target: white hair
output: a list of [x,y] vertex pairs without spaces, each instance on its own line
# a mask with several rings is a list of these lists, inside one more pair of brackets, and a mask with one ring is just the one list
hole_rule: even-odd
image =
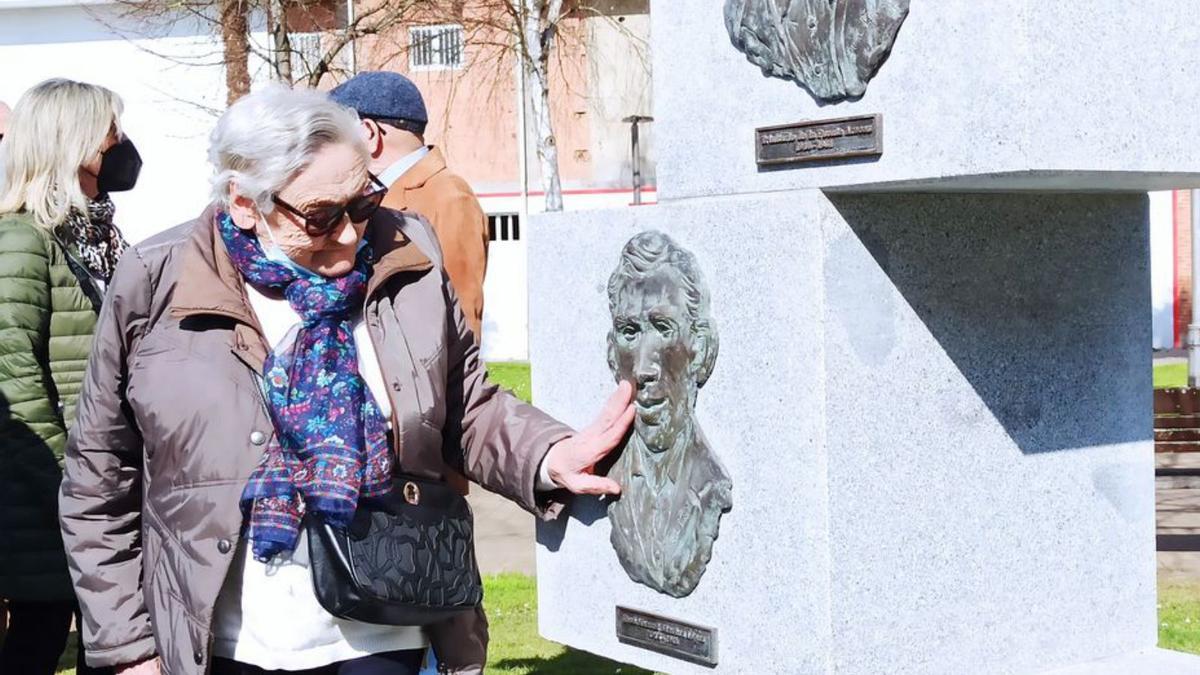
[[254,201],[261,213],[266,214],[273,210],[272,196],[284,187],[298,173],[308,167],[314,154],[326,145],[337,143],[349,143],[367,157],[367,150],[357,115],[352,111],[330,100],[325,93],[308,89],[290,89],[280,84],[273,84],[236,101],[222,116],[210,136],[209,159],[215,171],[212,183],[212,196],[217,203],[228,206],[232,198],[231,191]]
[[4,140],[0,142],[0,213],[27,211],[33,215],[36,223],[45,228],[52,228],[62,223],[72,210],[86,212],[88,200],[80,185],[79,169],[97,156],[110,133],[121,134],[119,119],[123,106],[120,97],[105,87],[55,77],[37,84],[21,96],[9,117]]

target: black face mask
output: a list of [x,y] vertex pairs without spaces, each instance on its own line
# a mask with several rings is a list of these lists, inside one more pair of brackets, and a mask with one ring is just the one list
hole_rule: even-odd
[[133,188],[137,181],[142,164],[141,156],[132,142],[127,138],[123,138],[120,142],[116,143],[103,153],[100,169],[97,178],[97,189],[102,193],[127,191]]

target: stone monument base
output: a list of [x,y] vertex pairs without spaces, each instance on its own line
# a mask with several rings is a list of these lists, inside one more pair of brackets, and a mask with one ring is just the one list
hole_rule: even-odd
[[[807,191],[685,200],[646,208],[558,214],[535,218],[530,228],[531,355],[534,398],[540,406],[573,425],[585,425],[615,386],[605,357],[610,318],[605,287],[624,243],[641,230],[660,229],[695,255],[711,290],[711,312],[720,329],[720,359],[697,401],[696,418],[733,479],[732,510],[722,519],[711,562],[694,592],[678,600],[631,581],[612,551],[604,503],[580,499],[568,518],[538,525],[539,627],[544,637],[625,662],[668,673],[1033,673],[1087,663],[1166,664],[1184,672],[1200,660],[1152,649],[1157,642],[1147,207],[1146,194],[833,194]],[[620,642],[613,626],[618,605],[716,630],[716,667],[700,665]]]

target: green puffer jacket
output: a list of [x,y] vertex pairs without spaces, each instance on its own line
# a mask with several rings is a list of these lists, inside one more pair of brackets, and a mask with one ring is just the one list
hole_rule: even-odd
[[68,257],[51,233],[36,225],[31,214],[0,214],[0,598],[32,601],[73,600],[57,513],[57,499],[67,428],[65,420],[74,420],[74,407],[82,381],[96,321],[95,308],[68,262]]

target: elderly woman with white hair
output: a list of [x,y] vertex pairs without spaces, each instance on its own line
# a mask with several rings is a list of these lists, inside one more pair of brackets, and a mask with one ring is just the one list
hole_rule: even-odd
[[416,673],[431,642],[445,672],[480,672],[486,640],[468,506],[443,480],[451,469],[547,518],[557,513],[563,493],[617,494],[619,485],[592,472],[594,465],[620,442],[632,420],[631,386],[621,384],[594,425],[578,433],[491,384],[444,270],[433,232],[420,217],[379,208],[385,189],[369,171],[356,116],[319,93],[272,88],[241,99],[224,114],[212,135],[213,203],[200,217],[132,248],[117,268],[98,327],[75,430],[70,437],[60,502],[63,532],[83,611],[88,660],[127,673]]
[[20,98],[6,123],[0,115],[0,244],[0,599],[7,604],[10,621],[0,654],[0,673],[53,674],[68,639],[75,603],[59,530],[56,497],[61,476],[61,461],[103,293],[126,243],[113,221],[114,208],[108,193],[133,187],[141,160],[121,129],[122,99],[102,86],[55,78],[34,86]]

